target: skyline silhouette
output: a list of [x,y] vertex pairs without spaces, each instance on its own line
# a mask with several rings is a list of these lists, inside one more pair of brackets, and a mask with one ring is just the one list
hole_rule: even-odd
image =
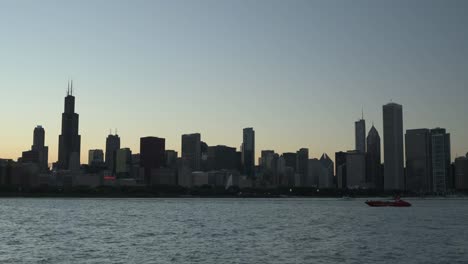
[[47,131],[45,140],[49,148],[49,161],[57,160],[58,146],[56,135],[60,134],[60,117],[64,84],[70,77],[75,80],[75,93],[79,99],[75,108],[81,117],[80,129],[82,137],[81,162],[86,163],[88,149],[104,149],[108,128],[118,128],[124,146],[138,150],[140,136],[151,135],[165,138],[168,149],[181,150],[180,134],[201,132],[202,140],[212,145],[222,144],[239,148],[242,141],[241,129],[254,126],[256,132],[256,157],[260,156],[261,150],[272,149],[280,153],[294,151],[306,147],[314,157],[354,148],[354,122],[360,118],[362,107],[368,127],[373,123],[378,131],[383,133],[381,105],[394,101],[404,106],[403,129],[445,127],[452,135],[452,157],[463,155],[468,147],[468,123],[463,121],[468,108],[467,70],[468,40],[466,11],[467,4],[463,1],[452,1],[448,4],[432,1],[357,2],[350,6],[324,1],[297,1],[290,3],[279,1],[258,1],[248,4],[213,1],[194,3],[185,1],[157,2],[138,2],[129,6],[123,1],[115,1],[112,5],[84,1],[79,3],[61,3],[42,1],[25,6],[7,1],[0,11],[0,29],[8,36],[0,46],[2,55],[0,87],[8,92],[0,105],[6,126],[0,131],[0,157],[15,159],[30,146],[31,128],[41,124]]

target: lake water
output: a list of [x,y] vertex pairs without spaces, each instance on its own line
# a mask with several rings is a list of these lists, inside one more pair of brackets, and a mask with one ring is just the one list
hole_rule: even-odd
[[337,199],[0,199],[0,263],[255,263],[460,263],[468,263],[468,200],[409,200],[414,206],[407,208],[370,208],[360,199],[345,201]]

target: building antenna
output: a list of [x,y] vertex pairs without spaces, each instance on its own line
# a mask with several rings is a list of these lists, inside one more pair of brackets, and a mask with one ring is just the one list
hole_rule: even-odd
[[361,111],[362,109],[362,118],[360,119],[364,120],[363,109],[363,105]]
[[115,130],[115,135],[118,135],[118,132],[116,131],[118,131],[116,127]]
[[73,80],[71,80],[71,94],[73,97]]
[[70,82],[68,79],[67,88],[67,93],[66,93],[68,97],[69,93],[70,87]]

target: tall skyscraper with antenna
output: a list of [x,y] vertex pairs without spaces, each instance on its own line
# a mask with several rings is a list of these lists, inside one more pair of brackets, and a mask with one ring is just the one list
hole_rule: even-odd
[[355,122],[355,150],[356,150],[361,153],[365,153],[366,151],[366,128],[365,121],[363,117],[363,111],[361,119]]
[[78,133],[79,125],[79,115],[75,111],[75,98],[73,95],[73,80],[68,85],[67,92],[67,96],[65,97],[64,112],[62,115],[62,120],[61,135],[59,135],[59,143],[58,164],[58,168],[66,170],[74,168],[79,167],[80,161],[80,149],[81,137]]

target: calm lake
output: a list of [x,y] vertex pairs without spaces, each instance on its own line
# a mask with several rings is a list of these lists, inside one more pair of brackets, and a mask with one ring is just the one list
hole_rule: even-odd
[[365,199],[342,200],[338,199],[25,199],[0,199],[0,263],[217,263],[438,263],[468,263],[468,200],[458,200],[406,199],[414,205],[408,208],[372,208],[364,204]]

